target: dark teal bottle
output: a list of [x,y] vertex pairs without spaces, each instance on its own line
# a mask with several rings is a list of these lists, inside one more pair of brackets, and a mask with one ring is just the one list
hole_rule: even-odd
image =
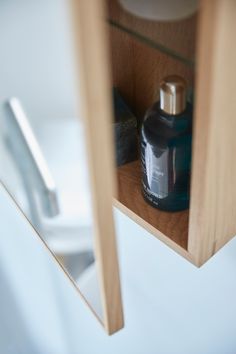
[[145,200],[153,206],[162,210],[171,211],[179,211],[189,208],[190,182],[191,154],[192,126],[192,105],[186,101],[186,83],[180,76],[169,76],[162,81],[160,87],[160,101],[155,103],[147,112],[142,126],[141,135],[141,152],[142,174],[142,189]]

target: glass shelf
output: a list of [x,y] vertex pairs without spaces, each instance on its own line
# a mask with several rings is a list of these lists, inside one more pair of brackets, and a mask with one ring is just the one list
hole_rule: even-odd
[[197,21],[197,15],[194,15],[186,19],[180,21],[164,22],[143,19],[135,16],[123,9],[117,0],[107,1],[109,14],[108,23],[114,28],[124,32],[139,41],[150,47],[160,51],[193,68],[195,60],[195,45]]

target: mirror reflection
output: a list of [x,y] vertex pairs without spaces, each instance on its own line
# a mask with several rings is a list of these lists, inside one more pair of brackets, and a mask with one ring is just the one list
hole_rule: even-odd
[[0,178],[26,216],[76,284],[86,300],[102,321],[102,310],[93,241],[94,230],[86,149],[84,137],[83,125],[75,106],[76,91],[73,55],[69,5],[67,1],[33,2],[26,0],[12,0],[0,3],[0,20],[2,24],[1,39],[3,54],[0,59],[1,93],[1,130],[0,142],[1,152],[0,161],[1,165]]

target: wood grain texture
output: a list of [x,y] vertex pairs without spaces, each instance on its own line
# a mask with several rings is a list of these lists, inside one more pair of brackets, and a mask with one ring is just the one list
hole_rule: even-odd
[[191,200],[188,249],[195,259],[198,265],[202,264],[236,234],[236,191],[235,187],[236,175],[236,104],[235,93],[236,71],[235,67],[236,59],[236,47],[233,42],[236,31],[236,0],[202,0],[201,3],[198,42],[198,63],[196,92],[197,90],[194,132]]
[[173,74],[177,74],[185,78],[191,88],[193,85],[194,72],[192,68],[187,66],[175,59],[134,39],[126,33],[114,28],[110,28],[110,45],[112,68],[113,85],[117,87],[141,123],[145,112],[153,103],[153,102],[159,99],[159,94],[158,90],[161,79],[165,76]]
[[148,20],[137,17],[124,10],[117,0],[107,0],[109,11],[109,18],[118,23],[156,42],[188,59],[195,59],[195,43],[197,23],[197,14],[194,15],[186,19],[179,21],[160,21]]
[[169,212],[161,211],[149,205],[143,198],[141,191],[141,168],[139,160],[119,167],[117,171],[118,175],[118,201],[114,203],[118,208],[136,222],[183,256],[192,262],[191,256],[187,253],[188,233],[188,217],[189,215],[188,210],[180,212]]
[[119,275],[114,226],[112,206],[113,200],[115,193],[115,173],[114,154],[112,140],[112,117],[110,76],[108,54],[108,38],[107,27],[105,21],[106,16],[104,0],[72,0],[72,10],[74,22],[76,44],[78,63],[78,82],[80,86],[80,105],[82,105],[82,115],[85,131],[87,152],[88,150],[89,170],[91,185],[93,213],[93,218],[95,229],[95,255],[98,267],[99,279],[104,316],[104,326],[109,334],[113,333],[123,327],[123,318]]

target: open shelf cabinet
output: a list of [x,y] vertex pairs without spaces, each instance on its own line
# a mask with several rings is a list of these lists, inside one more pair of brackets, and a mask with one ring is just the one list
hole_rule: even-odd
[[[195,87],[195,102],[193,135],[190,210],[172,213],[160,211],[147,204],[142,197],[141,184],[140,161],[134,161],[117,169],[118,195],[114,203],[121,211],[195,265],[200,266],[210,258],[227,242],[236,234],[236,191],[233,187],[236,179],[236,140],[234,136],[236,129],[236,100],[229,98],[236,95],[234,87],[236,76],[235,64],[236,60],[236,48],[231,44],[232,33],[236,33],[236,3],[232,1],[200,1],[200,8],[198,14],[187,20],[166,24],[136,18],[122,10],[121,6],[114,0],[109,3],[109,25],[113,85],[117,87],[136,115],[140,126],[145,111],[157,99],[156,94],[160,79],[169,74],[178,74],[184,77],[190,86]],[[195,56],[195,41],[197,49]]]
[[[76,39],[81,88],[80,101],[82,108],[87,145],[93,205],[96,226],[95,239],[95,246],[101,284],[101,293],[104,310],[104,325],[109,333],[113,333],[123,327],[122,307],[112,208],[112,203],[125,214],[196,266],[200,266],[213,256],[218,250],[236,234],[236,190],[234,186],[236,179],[236,104],[235,93],[236,71],[236,47],[233,42],[236,31],[236,0],[200,0],[198,13],[185,20],[164,23],[142,19],[125,12],[117,0],[72,0]],[[145,112],[157,99],[158,86],[162,78],[171,74],[176,74],[185,78],[189,87],[195,87],[190,203],[190,210],[175,213],[159,211],[147,204],[141,195],[141,184],[140,161],[135,161],[115,169],[114,160],[114,139],[112,142],[112,86],[116,87],[136,116],[140,127]],[[118,193],[114,194],[116,179],[118,183]]]

